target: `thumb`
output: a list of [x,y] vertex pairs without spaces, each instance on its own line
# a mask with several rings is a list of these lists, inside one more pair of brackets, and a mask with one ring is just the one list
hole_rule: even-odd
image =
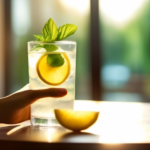
[[67,94],[67,90],[63,88],[48,88],[50,89],[46,89],[34,90],[30,90],[26,91],[28,92],[28,96],[27,96],[29,100],[30,98],[31,102],[34,98],[36,101],[36,99],[44,97],[54,97],[55,98],[65,96]]
[[41,98],[49,97],[53,97],[55,98],[65,96],[67,94],[67,90],[63,88],[48,88],[48,89],[32,90],[28,90],[16,93],[13,94],[9,96],[5,99],[5,103],[9,104],[9,105],[11,108],[11,110],[13,106],[16,109],[21,109],[30,105],[36,101],[37,100]]

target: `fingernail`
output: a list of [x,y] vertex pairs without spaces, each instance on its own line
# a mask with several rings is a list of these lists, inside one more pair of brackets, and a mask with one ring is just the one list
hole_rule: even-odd
[[67,94],[67,90],[63,88],[60,88],[59,90],[60,94],[64,95]]

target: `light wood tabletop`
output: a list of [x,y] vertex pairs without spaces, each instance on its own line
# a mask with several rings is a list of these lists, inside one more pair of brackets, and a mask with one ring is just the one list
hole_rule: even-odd
[[1,147],[3,146],[6,150],[12,147],[15,149],[26,149],[28,146],[28,149],[40,148],[41,149],[47,149],[51,148],[55,149],[59,148],[64,149],[90,149],[92,150],[101,148],[105,150],[111,148],[111,149],[120,150],[125,149],[144,148],[144,149],[149,148],[150,138],[150,103],[132,102],[112,102],[96,101],[76,100],[74,106],[74,110],[89,110],[100,111],[99,117],[96,123],[88,129],[83,131],[79,133],[75,133],[60,126],[45,127],[43,126],[34,126],[30,125],[30,121],[25,122],[21,124],[16,125],[12,125],[0,124],[0,143]]

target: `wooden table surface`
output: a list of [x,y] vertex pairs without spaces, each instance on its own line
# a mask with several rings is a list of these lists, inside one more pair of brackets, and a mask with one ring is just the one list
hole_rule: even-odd
[[150,149],[150,103],[130,102],[112,102],[86,101],[76,100],[74,106],[76,110],[95,110],[100,111],[100,115],[97,121],[93,126],[88,129],[83,131],[80,133],[74,133],[60,126],[51,127],[33,126],[30,125],[29,121],[23,123],[18,125],[12,125],[0,124],[0,145],[4,150],[17,149],[23,150],[26,149],[39,149],[43,150],[48,149],[67,149],[72,150],[83,149],[87,150],[101,149],[105,150],[106,149],[117,150],[144,149]]

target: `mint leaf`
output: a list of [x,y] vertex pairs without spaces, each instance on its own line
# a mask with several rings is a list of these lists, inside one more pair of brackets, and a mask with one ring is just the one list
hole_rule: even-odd
[[60,55],[62,54],[49,54],[47,57],[47,63],[52,67],[59,67],[63,65],[64,63],[64,58]]
[[56,25],[52,18],[50,18],[46,23],[44,26],[43,30],[42,31],[42,35],[44,39],[44,42],[51,42],[55,40],[56,39],[58,34],[58,30]]
[[51,17],[46,23],[44,26],[42,31],[42,35],[33,35],[36,37],[37,41],[48,42],[52,42],[56,40],[61,40],[73,34],[74,34],[78,27],[76,25],[70,24],[66,24],[62,26],[58,27],[60,28],[58,30],[57,27],[55,23]]
[[42,35],[34,35],[37,41],[44,41],[44,39]]
[[41,44],[43,45],[37,45],[30,50],[31,51],[35,50],[36,51],[40,50],[42,48],[46,49],[47,53],[48,52],[56,51],[59,47],[55,45],[47,45]]
[[49,52],[56,51],[58,48],[58,46],[54,45],[44,45],[44,48]]
[[33,50],[37,51],[41,49],[42,48],[44,48],[43,45],[37,45],[30,50],[30,51],[34,51]]
[[70,24],[66,24],[64,25],[59,27],[58,31],[58,35],[57,40],[61,40],[73,34],[74,34],[78,27],[76,25]]

